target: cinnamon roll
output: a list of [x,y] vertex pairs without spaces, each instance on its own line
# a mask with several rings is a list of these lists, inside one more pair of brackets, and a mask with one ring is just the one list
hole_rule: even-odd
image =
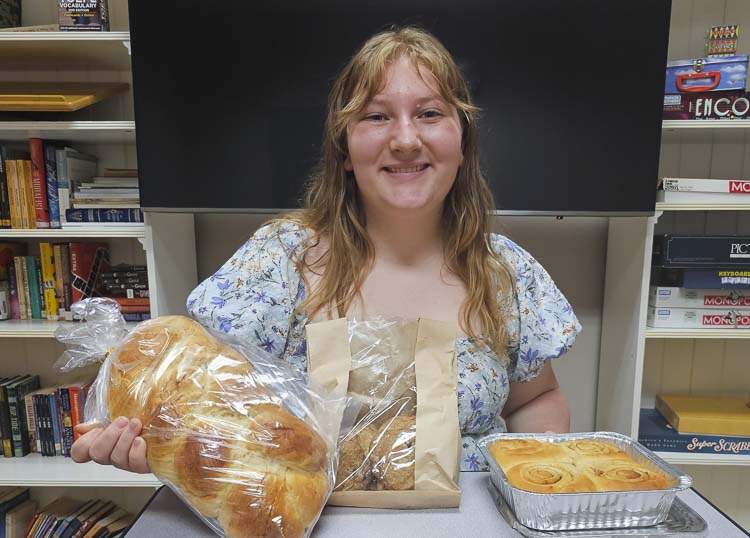
[[572,493],[596,491],[595,486],[590,476],[581,472],[572,464],[556,461],[536,461],[518,464],[505,471],[508,481],[515,487],[528,491],[539,493]]
[[570,463],[573,463],[573,458],[570,454],[565,452],[558,444],[538,441],[539,440],[525,438],[511,439],[497,441],[488,447],[491,454],[505,472],[510,468],[521,463],[542,460],[552,460]]
[[587,469],[586,473],[590,476],[592,481],[596,486],[596,491],[633,491],[667,489],[673,486],[670,482],[670,478],[661,471],[656,469],[651,469],[632,460],[625,460],[619,458],[611,460],[600,460]]

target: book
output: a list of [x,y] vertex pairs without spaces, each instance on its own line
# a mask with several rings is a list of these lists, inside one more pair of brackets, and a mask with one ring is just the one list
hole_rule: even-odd
[[100,500],[88,510],[84,513],[82,513],[71,522],[68,530],[62,536],[62,538],[77,538],[83,535],[87,529],[91,528],[95,522],[100,520],[115,509],[116,505],[111,501],[106,501]]
[[40,299],[40,295],[41,291],[38,282],[36,268],[36,259],[33,255],[24,257],[27,268],[27,275],[29,287],[29,292],[31,304],[31,319],[42,319],[42,305]]
[[69,528],[72,522],[86,514],[93,508],[97,507],[102,501],[98,500],[87,500],[84,504],[74,511],[71,512],[63,518],[56,527],[51,535],[51,538],[61,538],[66,535]]
[[9,268],[9,276],[8,281],[10,298],[9,296],[10,319],[20,319],[20,306],[18,300],[18,292],[15,268],[15,264],[12,264]]
[[99,292],[97,280],[101,272],[109,271],[109,253],[107,244],[98,242],[92,243],[71,242],[69,245],[70,249],[70,267],[72,278],[72,302],[74,303],[84,298],[98,296]]
[[24,538],[26,532],[34,516],[37,506],[36,500],[27,499],[6,512],[6,538]]
[[29,499],[29,488],[18,487],[12,489],[4,494],[0,499],[0,538],[5,538],[6,530],[6,516],[7,512],[22,504]]
[[65,210],[71,209],[71,188],[76,182],[88,180],[96,174],[97,160],[95,156],[78,152],[72,148],[68,147],[56,149],[56,160],[58,175],[58,193],[59,207],[61,222],[64,222],[65,214]]
[[31,170],[32,174],[32,182],[34,206],[35,226],[37,229],[50,228],[50,218],[47,197],[47,188],[44,145],[42,140],[38,138],[30,138],[29,141]]
[[739,194],[750,194],[750,181],[739,179],[707,179],[685,178],[663,178],[660,183],[661,187],[665,191],[692,192],[716,193]]
[[107,0],[94,0],[80,1],[58,0],[58,23],[61,31],[110,31],[109,15]]
[[38,375],[28,375],[20,381],[8,387],[7,391],[8,403],[10,411],[12,438],[12,455],[15,457],[22,457],[30,453],[30,442],[28,434],[28,429],[26,413],[26,408],[24,399],[26,394],[38,389],[40,385],[40,379]]
[[43,286],[43,293],[45,301],[46,319],[51,320],[56,320],[59,318],[58,311],[58,303],[55,283],[56,279],[54,261],[54,252],[51,244],[47,242],[40,242],[39,246],[40,248],[41,270]]
[[109,285],[146,284],[148,284],[148,276],[145,272],[141,274],[143,275],[134,277],[114,278],[101,278],[100,280],[102,284],[106,286]]
[[6,160],[5,153],[6,153],[4,145],[0,144],[0,228],[4,229],[11,228],[9,189],[7,178],[5,160]]
[[46,395],[49,412],[49,420],[51,427],[51,432],[52,436],[51,443],[54,451],[52,455],[59,456],[63,455],[62,448],[62,435],[60,426],[59,409],[59,405],[57,399],[56,389]]
[[51,536],[59,524],[63,520],[72,513],[78,512],[85,502],[72,499],[65,497],[61,497],[51,502],[40,510],[39,516],[27,534],[29,537],[45,536],[43,537]]
[[141,223],[144,221],[143,214],[140,208],[107,208],[85,209],[78,208],[66,210],[66,220],[68,223],[79,222],[136,222]]
[[57,161],[56,157],[57,147],[53,142],[48,141],[44,141],[44,158],[46,185],[50,224],[50,228],[59,229],[61,225],[60,211],[58,193],[57,166]]
[[66,385],[57,389],[57,400],[59,408],[58,415],[61,419],[60,423],[62,442],[62,451],[64,456],[70,457],[70,448],[72,445],[74,437],[73,432],[73,424],[69,389]]
[[61,308],[66,311],[69,311],[73,302],[72,287],[72,276],[70,264],[70,248],[68,243],[56,243],[53,247],[55,257],[56,269],[56,286],[58,294],[62,293],[60,300]]
[[26,221],[26,228],[31,229],[36,229],[35,220],[35,205],[33,181],[33,174],[31,160],[27,159],[18,161],[22,172],[24,192],[24,213]]
[[750,437],[698,434],[681,434],[672,428],[658,410],[650,408],[641,408],[640,415],[638,441],[652,451],[672,452],[718,454],[750,455]]
[[19,375],[0,380],[0,443],[2,443],[2,450],[5,457],[12,457],[12,434],[10,416],[10,410],[7,397],[7,387],[24,377]]
[[24,403],[26,410],[26,417],[27,429],[29,441],[30,452],[39,452],[37,442],[38,437],[37,428],[37,419],[35,409],[33,403],[33,395],[37,392],[36,390],[26,394],[24,397]]
[[20,212],[20,208],[19,187],[15,160],[7,158],[7,149],[2,145],[3,155],[3,160],[5,172],[5,178],[7,186],[10,220],[12,229],[22,229],[22,222]]
[[94,536],[104,528],[123,518],[129,517],[131,515],[120,507],[115,506],[106,516],[99,520],[94,522],[86,531],[81,538],[91,538]]

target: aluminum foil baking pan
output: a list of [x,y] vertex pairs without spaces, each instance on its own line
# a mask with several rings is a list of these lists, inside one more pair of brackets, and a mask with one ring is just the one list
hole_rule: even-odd
[[[549,531],[554,530],[594,529],[653,526],[665,521],[677,492],[689,488],[692,484],[692,478],[676,469],[637,442],[621,434],[609,432],[554,434],[492,434],[481,439],[478,445],[490,468],[490,477],[521,524],[532,529]],[[502,439],[525,439],[555,442],[587,439],[607,442],[624,451],[637,462],[658,468],[674,480],[674,487],[663,490],[544,494],[526,491],[512,486],[499,465],[489,452],[488,445]]]
[[488,481],[488,489],[501,515],[509,526],[523,536],[529,538],[603,538],[618,537],[659,538],[677,536],[683,537],[687,535],[693,538],[702,538],[708,535],[708,526],[704,519],[678,497],[675,498],[668,515],[664,522],[653,526],[611,529],[591,529],[560,531],[542,531],[531,529],[520,524],[513,513],[492,481]]

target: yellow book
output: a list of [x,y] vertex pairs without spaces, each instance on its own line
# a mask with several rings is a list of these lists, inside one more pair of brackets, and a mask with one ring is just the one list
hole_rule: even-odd
[[29,221],[28,228],[35,229],[36,227],[36,215],[34,194],[33,185],[33,180],[32,165],[30,160],[26,159],[22,161],[19,161],[23,163],[23,168],[24,184],[27,203],[27,209]]
[[750,436],[750,404],[747,398],[711,397],[666,395],[659,394],[656,399],[656,408],[679,433],[696,433],[718,435]]
[[16,162],[15,160],[6,160],[6,170],[8,186],[12,229],[19,229],[23,228],[22,220],[21,205],[19,186],[19,181]]
[[19,212],[21,220],[21,225],[23,229],[27,229],[31,227],[29,217],[28,190],[26,187],[26,180],[23,160],[19,159],[14,161],[16,170],[16,182],[18,187],[19,199]]
[[58,320],[58,303],[55,291],[55,269],[53,251],[52,245],[46,241],[39,244],[41,257],[41,270],[43,285],[43,290],[45,301],[45,308],[48,320]]

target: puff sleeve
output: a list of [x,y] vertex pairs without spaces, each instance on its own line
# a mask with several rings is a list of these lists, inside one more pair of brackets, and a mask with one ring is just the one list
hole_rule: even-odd
[[276,357],[282,357],[287,341],[293,310],[303,292],[300,276],[290,258],[305,236],[301,228],[293,223],[272,223],[262,227],[224,263],[219,270],[196,287],[190,294],[187,301],[188,314],[203,325],[232,335],[251,345],[256,345]]
[[519,382],[528,381],[537,376],[547,360],[559,357],[571,348],[581,330],[581,326],[569,303],[542,265],[520,246],[507,238],[498,234],[493,234],[492,241],[494,247],[509,263],[516,274],[516,287],[514,300],[512,304],[514,319],[509,321],[509,377],[511,381]]

